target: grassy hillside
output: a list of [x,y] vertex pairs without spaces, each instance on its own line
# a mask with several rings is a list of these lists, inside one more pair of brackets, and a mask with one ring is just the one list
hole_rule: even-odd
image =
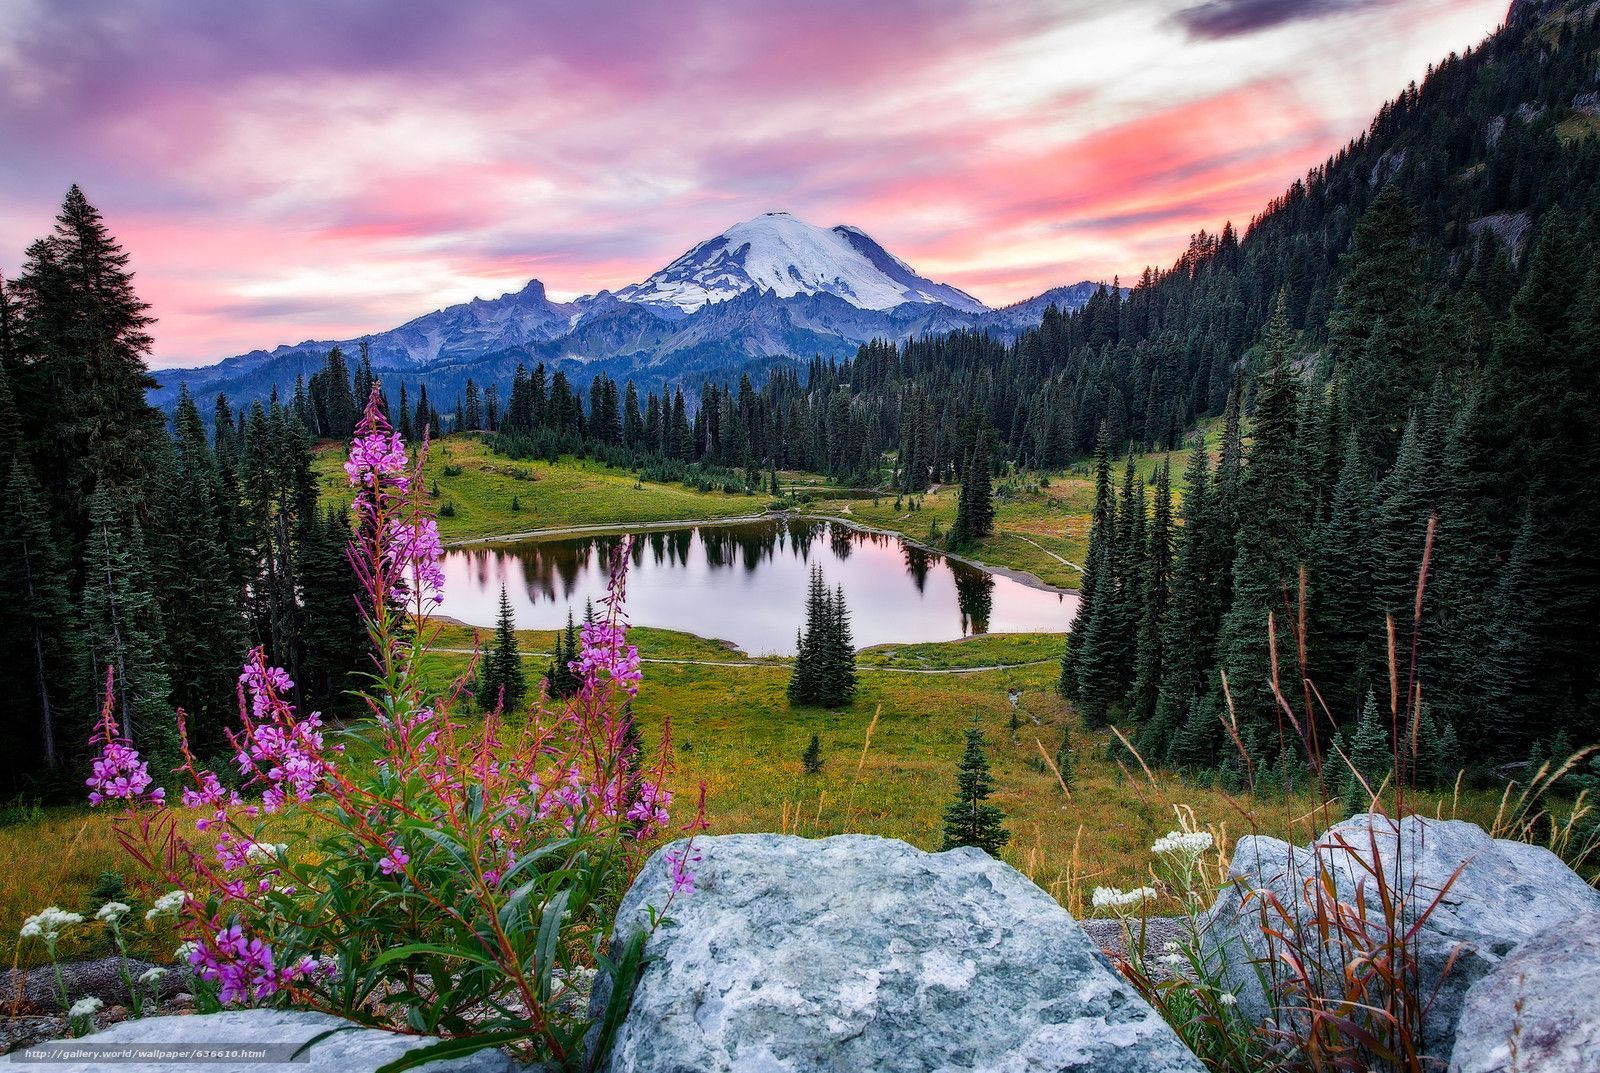
[[[993,800],[1005,811],[1012,840],[1001,855],[1078,914],[1086,914],[1094,885],[1135,886],[1147,880],[1148,846],[1175,825],[1175,805],[1191,806],[1199,820],[1235,837],[1252,829],[1282,833],[1315,806],[1309,797],[1271,801],[1168,781],[1156,786],[1133,764],[1128,770],[1105,758],[1106,733],[1087,734],[1055,692],[1057,636],[999,635],[943,644],[884,646],[861,654],[861,689],[855,704],[845,710],[791,709],[783,696],[789,669],[784,659],[753,660],[720,642],[658,630],[632,631],[646,660],[645,680],[635,707],[649,748],[669,725],[678,763],[672,782],[685,819],[703,779],[713,833],[779,831],[811,836],[857,831],[894,837],[937,850],[965,729],[976,722],[987,738],[996,791]],[[89,893],[104,872],[125,868],[106,814],[68,807],[0,830],[0,854],[11,864],[0,877],[0,926],[13,936],[24,917],[49,904],[93,909]],[[1496,795],[1476,792],[1460,799],[1426,798],[1420,810],[1487,822],[1495,815]],[[1064,793],[1040,752],[1054,753],[1069,728],[1077,751],[1071,796]],[[520,638],[532,678],[543,669],[551,633],[526,630]],[[805,775],[800,757],[814,731],[820,736],[826,764],[819,775]],[[442,649],[472,649],[474,630],[452,625],[439,638]],[[441,679],[464,670],[469,656],[445,650],[433,665]],[[14,946],[14,961],[30,965],[41,955],[37,946]],[[165,957],[170,947],[163,934],[148,952]],[[967,673],[938,672],[999,664],[1019,665]],[[68,948],[70,956],[93,954],[97,947]]]
[[[613,524],[634,524],[680,520],[708,520],[757,514],[768,504],[765,497],[696,492],[678,485],[639,482],[633,474],[592,461],[567,458],[554,464],[537,461],[515,461],[494,455],[478,434],[448,436],[432,444],[425,471],[433,510],[450,509],[439,517],[440,533],[447,542],[551,528]],[[350,495],[342,468],[345,455],[343,444],[329,443],[318,449],[315,465],[324,503],[349,503]],[[513,498],[520,509],[512,510]]]

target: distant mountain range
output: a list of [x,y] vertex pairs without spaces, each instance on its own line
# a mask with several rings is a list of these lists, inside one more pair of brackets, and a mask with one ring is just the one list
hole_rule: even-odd
[[775,365],[821,356],[843,358],[871,339],[901,340],[973,328],[1009,339],[1038,322],[1049,305],[1076,310],[1103,285],[1085,280],[1001,309],[992,309],[958,288],[924,278],[857,227],[817,227],[781,211],[743,222],[698,245],[640,283],[563,302],[550,301],[540,280],[495,299],[477,299],[420,316],[394,329],[355,339],[308,341],[235,356],[203,368],[159,370],[151,401],[169,406],[183,384],[203,405],[218,392],[245,403],[291,389],[297,377],[315,373],[335,345],[353,358],[364,341],[375,369],[404,371],[403,380],[426,381],[439,404],[447,404],[470,376],[483,384],[508,380],[518,362],[562,368],[580,386],[597,372],[651,386],[676,382],[691,390],[701,379],[749,373],[758,378]]

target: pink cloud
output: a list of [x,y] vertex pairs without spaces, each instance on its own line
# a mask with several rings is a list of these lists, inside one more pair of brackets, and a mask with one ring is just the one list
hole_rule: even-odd
[[112,8],[80,0],[0,13],[0,145],[0,269],[14,273],[26,243],[44,231],[66,185],[80,181],[132,253],[141,291],[155,307],[158,364],[193,363],[268,345],[376,331],[456,300],[515,289],[533,275],[567,295],[632,283],[694,243],[762,210],[787,209],[821,224],[856,223],[921,269],[1001,305],[1058,284],[1169,263],[1192,231],[1245,221],[1273,195],[1360,130],[1375,107],[1447,51],[1473,43],[1503,15],[1503,0],[1325,3],[1307,20],[1280,4],[1249,4],[1248,18],[1205,20],[1206,34],[1186,33],[1181,0],[1131,0],[1115,9],[1042,0],[1002,4],[963,0],[724,4],[709,0],[593,6],[392,3],[220,5],[138,0]]

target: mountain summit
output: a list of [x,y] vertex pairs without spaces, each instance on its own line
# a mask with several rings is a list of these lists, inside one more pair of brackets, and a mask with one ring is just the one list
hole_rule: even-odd
[[373,366],[427,384],[439,398],[459,393],[469,376],[486,385],[508,380],[518,364],[544,363],[583,384],[598,372],[646,386],[748,373],[759,380],[770,368],[819,356],[843,359],[869,340],[903,340],[970,328],[1007,340],[1039,322],[1050,304],[1069,311],[1083,305],[1102,285],[1088,282],[1062,287],[1004,309],[993,309],[956,287],[923,277],[860,229],[852,226],[818,227],[785,212],[771,212],[740,223],[697,245],[645,280],[613,292],[604,290],[566,302],[551,301],[539,279],[497,298],[481,298],[424,314],[394,328],[356,339],[311,340],[243,354],[203,368],[159,370],[151,401],[169,407],[184,384],[204,407],[221,391],[237,404],[287,393],[318,370],[335,345],[352,354],[364,348]]
[[951,285],[936,283],[918,274],[858,228],[842,225],[825,230],[785,212],[771,212],[730,227],[720,235],[699,244],[644,281],[617,292],[618,299],[657,307],[671,306],[688,314],[756,288],[780,297],[829,294],[861,309],[886,310],[908,303],[935,303],[973,314],[987,309],[980,301]]

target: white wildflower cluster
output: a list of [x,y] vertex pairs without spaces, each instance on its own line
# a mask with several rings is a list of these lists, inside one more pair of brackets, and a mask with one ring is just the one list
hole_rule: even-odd
[[1212,848],[1214,844],[1213,836],[1208,832],[1188,832],[1172,831],[1157,840],[1152,847],[1152,852],[1159,855],[1197,857]]
[[251,843],[246,852],[246,858],[253,862],[270,862],[275,861],[288,850],[287,844],[258,843]]
[[187,964],[191,955],[200,948],[200,944],[196,941],[186,941],[178,946],[175,951],[175,959],[181,964]]
[[48,942],[54,942],[65,928],[83,923],[84,918],[81,914],[64,910],[55,906],[51,906],[26,919],[19,933],[22,938],[41,938]]
[[142,984],[154,984],[160,981],[167,973],[167,969],[157,966],[152,966],[139,976],[138,982]]
[[1238,1000],[1236,994],[1232,992],[1225,991],[1220,993],[1219,998],[1220,1003],[1225,1007],[1231,1007],[1236,1005]]
[[95,915],[96,919],[109,924],[116,924],[131,911],[131,907],[125,903],[117,901],[108,901],[101,906]]
[[176,915],[182,908],[188,895],[185,890],[174,890],[157,898],[144,916],[147,921],[153,920],[161,916]]
[[74,1019],[91,1016],[103,1008],[103,1001],[96,997],[91,996],[78,999],[71,1007],[68,1014],[69,1019]]
[[1126,891],[1109,887],[1095,887],[1092,897],[1092,906],[1097,909],[1111,908],[1118,911],[1137,907],[1147,899],[1156,897],[1157,893],[1152,887],[1142,887]]

